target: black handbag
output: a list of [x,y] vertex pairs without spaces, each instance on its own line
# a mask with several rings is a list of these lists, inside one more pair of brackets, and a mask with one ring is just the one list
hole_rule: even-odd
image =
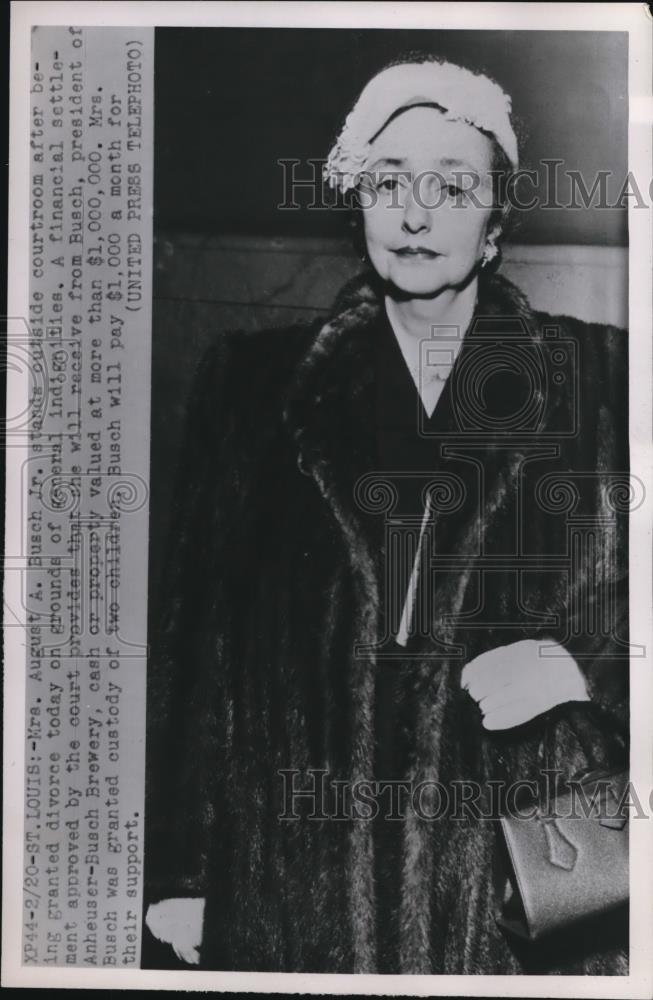
[[628,836],[629,824],[624,802],[628,786],[628,772],[620,770],[589,773],[568,783],[565,792],[556,794],[547,807],[538,803],[521,814],[503,816],[500,822],[508,859],[507,868],[500,877],[497,921],[501,927],[527,940],[536,941],[547,935],[612,910],[627,902],[629,894]]

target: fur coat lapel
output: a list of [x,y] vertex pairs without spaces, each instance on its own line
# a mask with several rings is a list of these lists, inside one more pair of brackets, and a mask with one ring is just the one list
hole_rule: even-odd
[[[317,331],[295,371],[284,410],[284,420],[296,448],[299,469],[314,480],[346,537],[354,561],[352,569],[364,584],[368,593],[374,593],[384,553],[381,520],[376,534],[368,518],[363,518],[355,497],[356,485],[363,476],[374,469],[373,453],[374,413],[373,353],[383,306],[383,294],[372,276],[362,274],[347,286],[337,301],[333,314]],[[538,331],[536,319],[523,293],[505,278],[496,276],[479,281],[479,297],[473,320],[482,337],[484,321],[505,317],[512,322],[520,321],[526,336],[537,340]],[[502,504],[524,453],[517,448],[511,456],[501,447],[501,470],[495,467],[494,494],[489,498],[483,528],[489,528],[491,517]],[[478,549],[478,524],[462,532],[461,545]]]

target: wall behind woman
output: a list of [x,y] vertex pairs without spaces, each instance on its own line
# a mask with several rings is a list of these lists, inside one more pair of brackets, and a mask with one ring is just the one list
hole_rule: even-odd
[[[627,208],[598,206],[596,196],[588,208],[554,207],[550,184],[555,169],[560,180],[557,201],[569,207],[573,192],[565,171],[577,171],[590,192],[599,171],[607,171],[606,203],[617,203],[627,174],[627,34],[599,32],[414,31],[267,29],[172,29],[156,30],[155,199],[155,256],[152,433],[151,572],[153,597],[163,565],[172,479],[190,376],[208,341],[221,329],[281,326],[325,312],[336,290],[359,265],[350,248],[345,214],[325,208],[309,208],[315,192],[299,187],[289,199],[289,168],[284,172],[279,160],[295,160],[297,179],[311,177],[310,160],[323,160],[353,101],[369,78],[385,64],[410,50],[426,51],[491,74],[512,97],[522,144],[522,167],[537,171],[538,183],[523,188],[523,198],[537,196],[537,207],[513,213],[512,247],[503,269],[527,291],[536,306],[625,324]],[[300,208],[279,208],[292,199]]]

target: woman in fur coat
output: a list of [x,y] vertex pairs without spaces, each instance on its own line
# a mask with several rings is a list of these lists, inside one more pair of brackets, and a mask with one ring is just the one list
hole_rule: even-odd
[[502,895],[496,782],[537,781],[548,766],[568,777],[584,769],[621,766],[627,757],[627,549],[624,489],[628,468],[626,335],[621,330],[533,312],[518,289],[496,273],[505,218],[497,181],[519,165],[508,97],[491,80],[446,63],[423,61],[391,66],[369,82],[348,118],[325,168],[331,183],[355,196],[370,268],[343,292],[327,322],[308,327],[218,337],[198,372],[184,451],[164,619],[151,641],[146,925],[185,961],[209,969],[303,972],[627,974],[627,929],[624,908],[536,944],[526,943],[497,924]]

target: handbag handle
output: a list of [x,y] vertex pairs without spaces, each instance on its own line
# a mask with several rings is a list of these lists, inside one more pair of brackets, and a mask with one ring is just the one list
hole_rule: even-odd
[[[594,702],[569,702],[553,707],[540,717],[524,724],[524,728],[530,729],[533,748],[536,753],[537,784],[542,792],[547,781],[547,798],[556,793],[561,785],[571,779],[577,779],[583,774],[596,770],[627,769],[627,753],[619,736],[619,728],[612,716]],[[508,789],[515,780],[524,776],[519,770],[514,754],[515,748],[515,737],[511,730],[490,734],[491,773]],[[576,747],[589,762],[580,772],[569,773],[569,763],[560,752],[560,737],[559,726],[565,722],[576,735]],[[601,745],[609,744],[603,753],[598,752],[587,729],[588,723],[593,732],[596,745],[596,734],[601,734]]]
[[[601,746],[610,741],[608,751],[603,754],[603,758],[607,756],[613,757],[617,751],[617,744],[622,742],[619,739],[619,728],[610,714],[593,701],[566,703],[548,711],[545,715],[538,756],[538,768],[540,772],[556,772],[556,783],[565,768],[556,767],[557,729],[560,723],[566,722],[574,728],[574,723],[581,720],[589,724],[596,732],[601,734]],[[596,752],[596,748],[588,745],[589,740],[580,741],[585,754],[589,758],[599,756],[588,768],[583,769],[583,773],[612,766]],[[579,778],[578,773],[570,777]],[[621,745],[618,750],[623,750]]]

